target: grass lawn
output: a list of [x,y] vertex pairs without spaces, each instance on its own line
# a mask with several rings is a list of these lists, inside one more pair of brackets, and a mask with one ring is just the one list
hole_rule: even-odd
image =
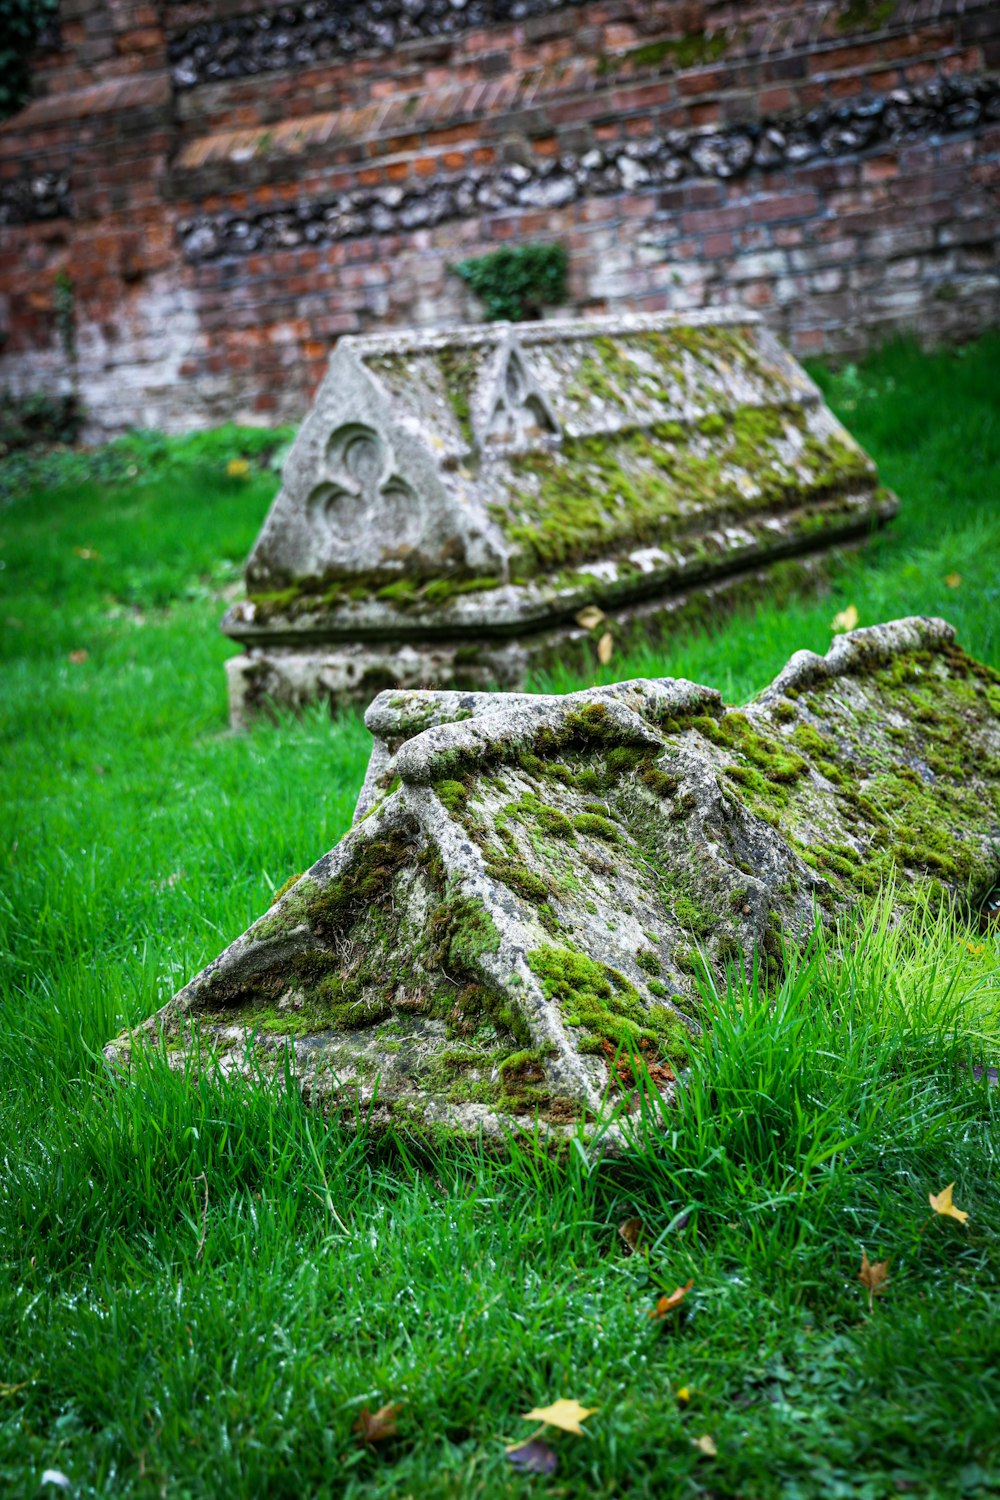
[[[68,1475],[74,1496],[633,1496],[849,1500],[1000,1495],[1000,1090],[974,1078],[1000,1054],[1000,939],[942,916],[890,933],[876,911],[858,920],[839,948],[797,958],[774,1005],[747,987],[722,996],[665,1134],[615,1165],[575,1151],[556,1161],[522,1147],[502,1160],[330,1127],[294,1101],[238,1083],[189,1083],[155,1066],[131,1084],[109,1075],[99,1049],[123,1024],[144,1018],[263,911],[276,887],[333,845],[347,827],[368,754],[360,717],[309,717],[228,735],[222,662],[232,647],[215,628],[277,482],[258,459],[273,439],[232,430],[173,444],[146,435],[87,461],[70,456],[0,464],[0,926],[0,1495],[36,1497],[46,1468]],[[853,603],[863,625],[909,613],[944,614],[970,652],[1000,667],[1000,335],[953,355],[893,347],[838,375],[817,372],[833,406],[873,454],[904,505],[897,524],[839,571],[831,594],[723,622],[715,633],[677,640],[665,655],[615,660],[602,676],[685,675],[746,700],[800,647],[828,648],[832,615]],[[595,1408],[583,1436],[554,1434],[555,1476],[515,1474],[503,1449],[534,1430],[521,1414],[562,1396]],[[367,1448],[352,1430],[362,1408],[400,1401],[397,1437]],[[872,1304],[857,1277],[861,1254],[888,1262],[889,1282]],[[927,1196],[952,1182],[968,1223],[932,1213]],[[646,1225],[646,1253],[630,1254],[617,1225],[636,1216]],[[658,1296],[691,1281],[680,1312],[649,1320]]]

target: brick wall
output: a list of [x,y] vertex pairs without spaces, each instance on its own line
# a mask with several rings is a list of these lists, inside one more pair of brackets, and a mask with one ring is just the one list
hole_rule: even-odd
[[229,418],[264,421],[301,415],[338,334],[389,325],[475,319],[476,305],[449,263],[507,242],[559,239],[569,248],[572,301],[579,311],[687,309],[739,301],[761,310],[798,353],[856,352],[891,330],[913,328],[927,339],[967,337],[1000,315],[1000,8],[991,0],[794,0],[781,6],[713,0],[425,0],[425,4],[336,0],[268,7],[242,0],[62,0],[58,45],[35,60],[33,102],[0,128],[0,387],[23,390],[78,381],[95,432],[137,423],[178,429]]

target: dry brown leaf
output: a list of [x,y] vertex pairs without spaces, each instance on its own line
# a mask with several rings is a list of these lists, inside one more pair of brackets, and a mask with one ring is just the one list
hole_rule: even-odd
[[366,1407],[362,1408],[352,1430],[358,1434],[361,1441],[370,1445],[392,1438],[397,1434],[396,1418],[404,1403],[389,1403],[373,1413]]
[[68,659],[72,664],[84,664],[88,659],[89,653],[84,649],[80,649],[69,652]]
[[547,1407],[533,1409],[524,1415],[525,1420],[535,1420],[578,1435],[583,1435],[583,1430],[580,1424],[584,1419],[598,1410],[597,1408],[585,1408],[574,1399],[561,1398]]
[[945,576],[944,581],[945,585],[951,589],[958,589],[961,585],[963,580],[962,575],[956,572],[952,572]]
[[552,1448],[541,1439],[536,1437],[525,1442],[508,1448],[505,1453],[508,1461],[521,1472],[551,1474],[555,1473],[558,1466],[558,1457]]
[[579,611],[575,618],[577,624],[589,631],[593,630],[604,621],[606,617],[603,611],[595,605],[588,605]]
[[632,1217],[619,1224],[618,1229],[619,1234],[625,1242],[631,1252],[636,1252],[639,1243],[646,1233],[644,1222],[640,1217]]
[[613,638],[610,632],[605,632],[601,637],[598,643],[597,652],[598,660],[600,664],[605,665],[610,662],[613,652]]
[[884,1291],[888,1276],[888,1259],[871,1264],[867,1256],[867,1252],[863,1249],[861,1264],[858,1275],[859,1279],[869,1292],[869,1311],[873,1309],[873,1298]]
[[855,605],[851,604],[836,614],[832,622],[832,628],[834,632],[847,632],[852,631],[857,627],[859,620],[859,613]]
[[692,1439],[693,1445],[701,1451],[705,1455],[713,1457],[717,1455],[717,1447],[713,1438],[708,1434],[704,1434],[696,1439]]
[[932,1208],[939,1215],[952,1217],[963,1224],[969,1219],[969,1213],[958,1208],[953,1203],[953,1195],[954,1181],[937,1194],[929,1194],[929,1201]]
[[650,1311],[648,1315],[651,1320],[663,1319],[670,1311],[679,1306],[693,1286],[693,1278],[685,1286],[676,1288],[671,1294],[662,1296],[658,1300],[654,1309]]

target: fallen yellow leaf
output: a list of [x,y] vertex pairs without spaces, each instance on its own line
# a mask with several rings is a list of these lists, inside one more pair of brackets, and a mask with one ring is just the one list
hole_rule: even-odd
[[888,1277],[888,1259],[871,1264],[867,1256],[867,1252],[863,1249],[861,1264],[859,1272],[859,1279],[869,1291],[869,1310],[872,1310],[874,1296],[881,1294],[885,1287]]
[[960,587],[962,583],[962,575],[956,572],[952,572],[945,576],[944,581],[946,586],[952,589],[956,589]]
[[574,1399],[562,1398],[547,1407],[533,1409],[524,1415],[525,1420],[535,1420],[578,1435],[583,1435],[582,1421],[599,1409],[586,1408]]
[[953,1203],[953,1195],[954,1181],[938,1194],[929,1193],[929,1201],[932,1208],[938,1215],[949,1216],[964,1224],[969,1219],[969,1213],[958,1208]]
[[713,1438],[709,1434],[705,1434],[696,1439],[692,1439],[693,1445],[706,1455],[713,1457],[717,1455],[717,1447]]
[[686,1385],[677,1390],[676,1395],[679,1402],[686,1404],[690,1402],[691,1396],[690,1390]]
[[597,652],[598,660],[600,664],[605,665],[611,660],[613,649],[613,638],[610,632],[605,632],[601,637],[598,643]]
[[243,458],[234,458],[227,463],[226,470],[228,477],[243,478],[249,474],[250,468],[249,462]]
[[648,1315],[650,1319],[655,1320],[664,1318],[666,1314],[679,1305],[693,1287],[693,1278],[685,1286],[676,1288],[671,1294],[662,1296],[658,1299],[655,1307]]
[[857,627],[859,620],[859,614],[855,605],[850,604],[843,610],[837,613],[831,623],[834,632],[847,632],[852,631]]
[[589,631],[593,630],[604,621],[606,617],[603,611],[595,605],[589,605],[579,611],[575,618],[577,623],[583,628]]

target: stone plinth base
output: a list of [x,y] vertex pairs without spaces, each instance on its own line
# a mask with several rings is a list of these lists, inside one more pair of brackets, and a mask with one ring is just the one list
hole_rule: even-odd
[[445,688],[516,691],[531,685],[533,679],[561,668],[582,676],[601,665],[599,647],[610,634],[612,656],[666,644],[678,631],[716,624],[728,614],[765,596],[779,602],[793,594],[823,589],[840,556],[860,544],[860,538],[830,552],[777,563],[735,575],[692,592],[646,601],[610,614],[581,612],[586,621],[524,635],[423,641],[361,640],[318,643],[311,646],[255,645],[226,662],[231,725],[236,732],[247,729],[256,717],[286,710],[297,711],[318,700],[331,706],[366,705],[383,689]]

